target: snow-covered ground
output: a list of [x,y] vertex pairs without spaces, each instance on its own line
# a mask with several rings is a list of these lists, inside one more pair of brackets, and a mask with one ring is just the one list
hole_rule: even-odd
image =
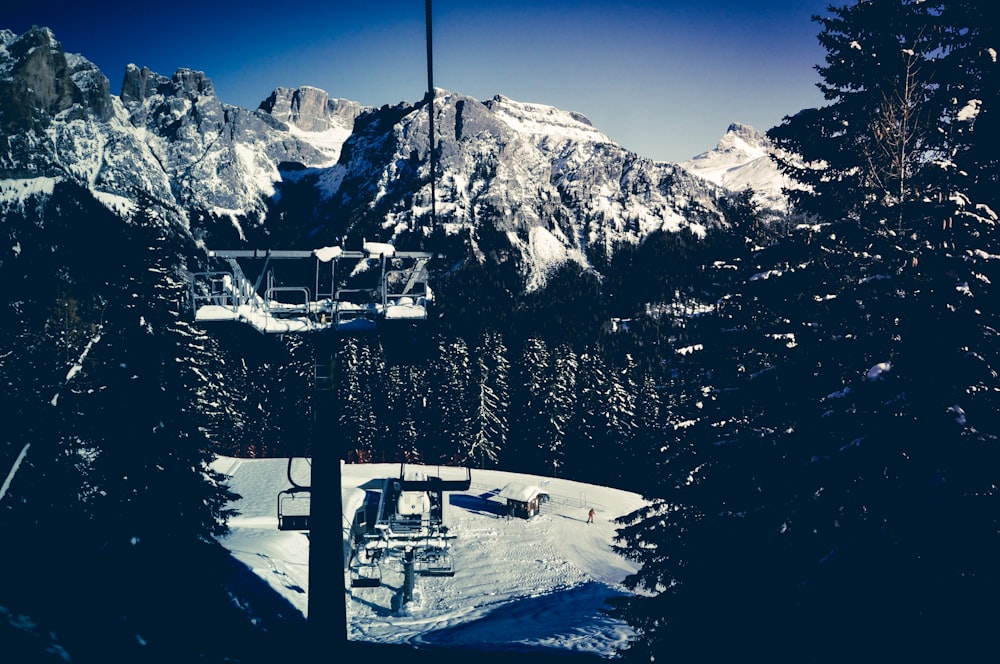
[[[347,599],[348,635],[351,640],[385,643],[485,648],[493,650],[533,650],[544,648],[610,656],[634,636],[628,626],[601,614],[606,599],[624,592],[619,583],[635,568],[610,550],[615,528],[613,519],[642,505],[642,498],[636,494],[567,480],[485,470],[472,470],[469,491],[445,493],[444,523],[456,537],[450,545],[456,571],[452,577],[418,577],[412,601],[400,606],[399,595],[403,583],[401,566],[388,561],[381,566],[382,586],[371,588],[350,588]],[[302,532],[277,530],[277,494],[289,486],[286,459],[239,459],[224,457],[216,460],[215,468],[231,476],[230,487],[243,498],[234,505],[241,513],[230,521],[231,533],[221,543],[305,615],[308,595],[308,536]],[[496,494],[510,482],[539,486],[552,497],[539,514],[529,520],[501,517],[503,501]],[[399,464],[344,464],[342,475],[346,505],[368,481],[400,476]],[[295,459],[292,476],[308,477],[308,460]],[[597,512],[593,525],[586,522],[590,508]]]

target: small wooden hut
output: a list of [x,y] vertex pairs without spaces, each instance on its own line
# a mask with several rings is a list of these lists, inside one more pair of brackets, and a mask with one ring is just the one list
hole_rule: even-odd
[[514,482],[506,484],[497,496],[506,500],[507,515],[527,519],[533,517],[539,513],[541,503],[545,502],[549,497],[547,492],[537,486]]

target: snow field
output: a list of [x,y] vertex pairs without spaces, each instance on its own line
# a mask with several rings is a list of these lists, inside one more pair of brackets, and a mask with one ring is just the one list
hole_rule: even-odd
[[[444,523],[456,537],[450,545],[456,571],[453,577],[417,577],[413,600],[401,606],[402,565],[390,558],[380,565],[382,585],[375,588],[351,588],[345,579],[349,639],[360,641],[518,651],[546,649],[589,653],[610,657],[634,636],[629,627],[600,613],[606,599],[625,592],[619,584],[634,567],[609,549],[616,529],[612,519],[642,506],[642,497],[628,492],[565,480],[497,471],[472,470],[472,486],[468,491],[445,493]],[[290,603],[306,615],[308,592],[308,536],[304,533],[277,530],[276,495],[288,486],[286,459],[247,459],[219,458],[214,467],[230,476],[230,487],[243,497],[233,505],[241,514],[230,521],[231,533],[221,543]],[[528,520],[502,517],[501,501],[495,495],[509,482],[537,484],[553,496],[538,516]],[[348,495],[370,480],[399,476],[398,464],[342,465],[343,492]],[[308,461],[297,459],[293,473],[307,484]],[[590,506],[598,512],[594,524],[585,523]]]

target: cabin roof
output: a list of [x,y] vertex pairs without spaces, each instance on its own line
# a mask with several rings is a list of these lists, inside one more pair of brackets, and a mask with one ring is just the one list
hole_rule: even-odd
[[529,502],[540,495],[547,494],[547,492],[537,486],[515,482],[510,482],[498,493],[499,497],[520,502]]

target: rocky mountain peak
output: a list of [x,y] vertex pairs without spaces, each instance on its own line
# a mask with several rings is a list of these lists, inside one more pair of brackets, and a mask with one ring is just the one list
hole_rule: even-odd
[[771,157],[773,147],[767,137],[749,125],[735,122],[730,124],[715,148],[678,164],[686,170],[734,192],[742,191],[748,188],[754,190],[754,199],[761,207],[765,215],[769,213],[780,214],[787,210],[787,200],[782,189],[792,184],[780,172]]
[[108,81],[93,64],[79,56],[65,53],[50,29],[35,27],[18,37],[7,29],[0,34],[0,96],[6,101],[0,108],[0,126],[7,135],[34,129],[42,129],[48,126],[54,117],[62,113],[75,111],[78,116],[89,113],[101,120],[106,120],[112,112]]
[[[451,234],[467,231],[475,244],[482,237],[504,237],[522,270],[528,290],[543,286],[552,270],[567,261],[590,267],[624,244],[637,244],[651,233],[689,228],[697,233],[726,222],[719,201],[724,191],[671,165],[642,158],[616,144],[581,115],[540,104],[517,102],[501,95],[486,101],[439,89],[433,102],[438,169],[436,191],[436,225]],[[398,235],[431,228],[428,156],[428,112],[423,105],[381,109],[360,117],[335,169],[319,177],[327,207],[320,210],[319,237],[337,238],[347,233],[392,242]]]
[[128,104],[144,101],[156,95],[182,97],[194,100],[204,97],[217,98],[212,81],[208,78],[204,72],[183,68],[177,70],[171,79],[152,71],[147,67],[140,68],[130,63],[126,68],[121,94],[122,102]]
[[170,79],[144,67],[140,69],[130,64],[127,68],[120,98],[130,115],[133,126],[144,126],[158,134],[171,139],[185,138],[202,140],[221,131],[226,122],[223,106],[216,94],[212,81],[202,72],[184,68],[178,69]]
[[127,65],[120,95],[121,101],[127,105],[141,102],[156,94],[165,94],[170,82],[169,79],[152,71],[147,67],[140,68],[133,64]]
[[610,143],[611,139],[595,128],[589,119],[581,113],[559,109],[548,105],[515,101],[499,94],[484,104],[506,123],[520,132],[557,138],[603,143]]
[[720,140],[716,148],[716,152],[737,153],[752,159],[766,155],[771,147],[767,138],[751,126],[735,122],[730,124],[726,132]]
[[265,112],[277,120],[309,132],[321,132],[336,127],[352,128],[355,119],[366,109],[360,103],[343,99],[331,99],[325,90],[309,86],[303,86],[295,89],[280,87],[276,88],[269,97],[259,104],[258,110]]

